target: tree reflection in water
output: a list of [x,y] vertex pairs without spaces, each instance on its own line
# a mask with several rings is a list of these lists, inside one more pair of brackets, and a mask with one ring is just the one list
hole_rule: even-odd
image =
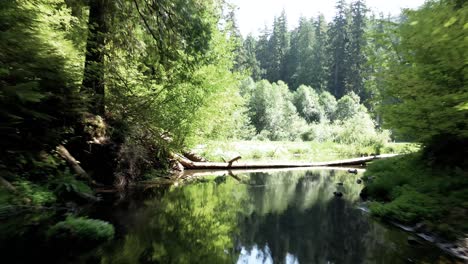
[[[197,183],[171,189],[144,201],[143,206],[116,208],[107,218],[119,227],[121,238],[96,251],[91,258],[102,263],[365,263],[405,263],[408,258],[425,260],[432,262],[441,256],[440,252],[427,247],[415,249],[406,245],[406,234],[381,225],[372,220],[364,213],[356,208],[361,186],[355,183],[359,176],[336,170],[314,170],[310,171],[293,171],[270,173],[255,173],[240,175],[241,182],[229,176],[207,177]],[[338,190],[344,194],[343,198],[335,198],[332,193]],[[141,204],[141,200],[134,203]]]

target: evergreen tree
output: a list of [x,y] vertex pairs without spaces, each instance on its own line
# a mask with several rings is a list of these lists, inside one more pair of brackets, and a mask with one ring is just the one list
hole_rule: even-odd
[[264,79],[267,78],[267,72],[270,71],[270,67],[272,59],[272,54],[270,50],[269,41],[271,34],[266,24],[263,30],[261,30],[259,38],[257,42],[255,53],[256,54],[256,58],[259,63],[261,70],[262,75],[260,76]]
[[323,90],[327,89],[328,67],[327,40],[327,34],[328,28],[325,19],[323,15],[319,15],[314,25],[315,31],[315,39],[312,52],[312,61],[310,71],[311,79],[310,84],[314,89]]
[[294,60],[297,62],[294,68],[294,73],[292,73],[294,81],[292,86],[295,88],[299,87],[301,85],[311,85],[311,78],[313,74],[312,70],[315,63],[313,56],[314,36],[313,22],[303,17],[300,19],[296,34],[294,39],[291,39],[291,53],[295,53]]
[[267,78],[270,82],[274,82],[286,79],[286,62],[287,54],[289,51],[289,33],[287,27],[287,20],[285,11],[283,10],[280,16],[274,19],[273,30],[272,34],[269,40],[268,46],[271,53],[271,63],[267,69]]
[[329,91],[337,98],[341,98],[345,92],[345,83],[347,72],[346,49],[348,41],[348,25],[346,4],[345,0],[338,0],[336,8],[337,9],[337,13],[333,21],[330,26],[329,33],[328,31],[329,43],[328,51],[330,58],[330,67],[328,87]]
[[250,70],[251,76],[255,81],[257,81],[261,79],[263,72],[260,66],[260,62],[257,60],[256,55],[256,50],[257,42],[254,37],[250,34],[246,37],[246,38],[243,44],[243,49],[245,53],[245,67]]
[[367,60],[365,53],[367,42],[367,38],[365,34],[367,20],[366,15],[367,10],[363,0],[358,0],[351,4],[351,22],[349,28],[349,41],[346,47],[346,59],[347,69],[345,82],[346,84],[346,92],[353,92],[360,96],[362,100],[366,100],[368,96],[365,91],[364,86],[364,82]]

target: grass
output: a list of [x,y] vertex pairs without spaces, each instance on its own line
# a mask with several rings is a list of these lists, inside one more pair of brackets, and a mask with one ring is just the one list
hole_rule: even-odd
[[468,233],[468,224],[465,219],[468,212],[468,172],[457,167],[439,168],[429,166],[419,153],[407,155],[374,162],[370,164],[363,178],[372,179],[366,183],[368,195],[374,200],[370,206],[371,212],[377,216],[407,224],[423,223],[427,231],[436,233],[446,238],[453,240]]
[[[376,154],[373,147],[363,147],[355,145],[345,145],[332,142],[301,142],[279,141],[236,141],[232,142],[214,141],[209,141],[204,144],[196,146],[193,151],[211,161],[222,161],[223,157],[226,161],[237,156],[241,156],[243,161],[294,161],[313,162],[328,161],[340,159],[351,158],[367,155]],[[410,153],[418,150],[418,146],[414,144],[402,143],[390,143],[382,148],[380,154],[385,153]]]

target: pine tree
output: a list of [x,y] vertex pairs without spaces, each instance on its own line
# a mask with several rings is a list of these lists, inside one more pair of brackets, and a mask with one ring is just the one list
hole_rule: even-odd
[[336,8],[337,9],[337,13],[329,29],[329,55],[331,60],[330,65],[330,73],[328,85],[329,91],[337,98],[341,98],[345,92],[345,79],[347,73],[346,56],[346,46],[348,42],[348,23],[346,14],[347,12],[345,0],[338,0]]
[[312,69],[315,63],[313,56],[314,36],[313,21],[308,20],[305,18],[301,18],[299,22],[299,26],[297,29],[297,33],[294,41],[295,45],[290,51],[298,53],[295,57],[297,64],[295,70],[293,87],[296,88],[302,85],[310,85],[313,73]]
[[367,39],[365,33],[367,20],[366,15],[367,9],[363,0],[358,0],[351,4],[351,22],[349,28],[349,42],[346,48],[346,62],[348,70],[345,81],[346,85],[345,92],[353,92],[360,96],[362,100],[368,99],[364,87],[364,79],[366,68],[367,59],[365,54],[365,50],[367,43]]
[[310,69],[311,78],[310,85],[315,89],[321,90],[325,90],[327,86],[328,69],[327,42],[327,25],[325,19],[323,15],[319,15],[314,25],[315,29],[315,39],[312,52],[312,60],[313,62]]
[[257,42],[256,48],[255,50],[256,58],[259,63],[261,70],[261,78],[263,79],[267,78],[267,73],[270,69],[272,53],[270,52],[269,45],[269,39],[271,35],[270,31],[266,25],[265,25],[264,29],[259,33],[261,33]]
[[260,66],[260,62],[257,60],[256,55],[256,47],[257,43],[254,37],[250,34],[249,34],[245,40],[243,44],[243,49],[245,53],[245,62],[246,68],[250,70],[251,76],[255,81],[257,81],[261,79],[263,72]]
[[275,81],[286,79],[286,63],[287,54],[289,50],[289,33],[287,29],[287,20],[285,11],[283,10],[280,16],[274,20],[273,28],[273,32],[269,41],[269,47],[271,54],[271,63],[269,68],[267,68],[267,79],[271,82],[277,82]]

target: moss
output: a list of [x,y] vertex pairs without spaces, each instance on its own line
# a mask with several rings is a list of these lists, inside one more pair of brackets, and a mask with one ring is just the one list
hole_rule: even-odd
[[57,242],[71,244],[77,243],[79,245],[87,244],[88,245],[94,245],[111,240],[114,236],[115,231],[113,225],[104,221],[79,217],[70,217],[72,216],[66,218],[66,220],[59,222],[51,227],[47,232],[48,239]]

